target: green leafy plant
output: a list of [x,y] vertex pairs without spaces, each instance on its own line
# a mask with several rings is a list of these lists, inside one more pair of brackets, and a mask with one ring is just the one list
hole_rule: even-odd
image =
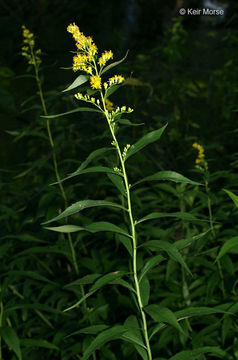
[[[174,182],[195,185],[200,185],[173,171],[161,171],[137,181],[131,185],[128,176],[127,163],[131,157],[138,153],[148,145],[159,140],[165,129],[166,125],[145,135],[133,145],[121,145],[118,134],[121,124],[130,122],[123,117],[133,111],[130,107],[123,106],[108,110],[108,97],[122,85],[125,80],[121,75],[114,75],[102,84],[102,75],[120,63],[119,61],[106,66],[107,62],[112,59],[113,55],[112,51],[104,51],[100,57],[96,56],[98,51],[91,37],[86,37],[75,24],[70,24],[68,30],[76,40],[77,52],[73,59],[73,71],[81,70],[87,75],[80,75],[66,90],[74,90],[90,81],[91,88],[87,88],[87,94],[77,92],[74,98],[90,105],[90,107],[80,107],[67,113],[81,111],[94,111],[100,113],[107,123],[112,139],[111,144],[116,151],[116,158],[114,167],[88,166],[93,159],[109,150],[108,148],[94,150],[76,171],[63,180],[83,174],[98,172],[106,173],[119,192],[122,203],[113,202],[106,200],[81,200],[70,206],[59,215],[45,222],[45,225],[63,219],[87,209],[97,207],[109,207],[120,210],[124,216],[125,224],[118,226],[106,221],[94,222],[86,226],[79,226],[71,224],[45,228],[53,231],[65,233],[87,231],[91,233],[106,231],[115,233],[131,255],[131,268],[127,271],[117,270],[100,277],[96,274],[91,274],[93,284],[83,297],[64,311],[69,311],[76,308],[106,284],[118,284],[129,290],[138,310],[137,317],[133,314],[126,319],[123,325],[117,325],[108,329],[104,328],[105,324],[99,325],[93,325],[87,330],[93,333],[100,332],[85,351],[82,359],[86,360],[92,355],[94,351],[110,340],[119,339],[132,343],[140,356],[145,360],[152,360],[151,339],[162,327],[170,325],[183,335],[184,331],[178,321],[178,317],[169,308],[155,304],[149,304],[150,294],[150,282],[147,274],[165,258],[160,253],[166,253],[173,261],[178,262],[185,271],[191,273],[184,259],[179,250],[186,246],[186,239],[181,245],[161,240],[143,241],[138,230],[143,222],[167,216],[173,216],[181,219],[194,220],[189,214],[182,212],[171,214],[153,212],[137,220],[136,210],[133,204],[133,191],[135,187],[144,182],[168,180]],[[150,255],[145,261],[138,266],[139,252],[146,249]],[[208,352],[220,353],[218,349],[206,347],[199,350],[197,354]],[[149,331],[147,314],[158,324]],[[189,308],[179,313],[185,318],[190,314]],[[46,116],[48,120],[68,113]],[[202,308],[196,308],[193,313],[203,314]],[[171,358],[181,358],[182,353]],[[75,282],[75,286],[83,281],[82,279]],[[214,311],[212,309],[206,308],[207,313]],[[151,255],[154,251],[159,254]]]

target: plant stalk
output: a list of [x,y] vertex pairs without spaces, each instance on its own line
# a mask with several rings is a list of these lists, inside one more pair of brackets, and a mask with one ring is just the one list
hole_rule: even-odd
[[[52,148],[52,154],[55,174],[60,190],[63,200],[64,198],[64,204],[66,209],[68,207],[68,203],[66,194],[59,175],[57,158],[56,155],[55,146],[51,130],[50,125],[49,119],[46,119],[46,123],[47,131],[51,148]],[[31,51],[35,73],[36,80],[39,92],[39,94],[43,111],[44,115],[48,117],[48,114],[44,98],[41,82],[39,75],[39,71],[38,66],[36,62],[35,55],[32,47],[31,46]],[[75,271],[78,276],[79,273],[78,265],[77,263],[75,250],[73,244],[72,238],[70,233],[67,233],[67,235],[71,252],[73,264]],[[66,221],[67,223],[67,218]]]
[[[209,217],[210,226],[212,233],[213,238],[215,239],[216,235],[215,234],[213,222],[213,216],[212,211],[211,200],[209,195],[210,189],[209,191],[208,181],[205,176],[205,189],[206,189],[208,205]],[[223,297],[225,300],[226,295],[224,281],[224,277],[221,265],[220,260],[217,260],[217,265],[219,274],[221,281],[221,288]]]
[[133,244],[133,272],[134,280],[139,308],[142,320],[144,337],[148,356],[148,360],[152,360],[152,356],[149,339],[147,325],[146,315],[143,309],[143,307],[140,290],[137,272],[137,243],[135,227],[135,223],[133,217],[131,199],[130,191],[130,187],[125,166],[125,162],[123,158],[121,150],[117,140],[116,136],[106,109],[105,102],[102,92],[100,90],[103,105],[104,109],[104,114],[106,117],[110,130],[120,161],[122,169],[123,174],[124,182],[126,189],[127,200],[129,217],[131,228],[131,233]]

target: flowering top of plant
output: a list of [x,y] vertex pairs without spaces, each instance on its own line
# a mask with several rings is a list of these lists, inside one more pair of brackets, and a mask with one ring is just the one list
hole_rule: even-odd
[[22,48],[22,56],[24,56],[27,60],[30,65],[33,65],[38,67],[40,65],[41,61],[40,54],[41,56],[41,49],[34,50],[35,45],[34,34],[35,33],[29,32],[31,31],[24,26],[23,24],[22,29],[23,41],[24,45]]
[[123,112],[129,112],[134,111],[130,108],[126,109],[126,107],[124,106],[113,111],[114,109],[111,102],[107,98],[110,93],[108,93],[109,89],[114,86],[122,83],[126,80],[123,76],[119,75],[115,75],[111,77],[106,81],[103,84],[101,76],[107,70],[105,66],[109,60],[113,59],[113,52],[110,50],[105,50],[98,58],[98,49],[91,37],[88,37],[83,34],[74,22],[67,27],[67,31],[72,34],[73,37],[76,42],[77,52],[73,59],[73,71],[77,71],[79,70],[87,74],[86,76],[90,75],[90,85],[93,90],[100,90],[100,100],[90,96],[79,93],[75,94],[75,97],[79,100],[89,102],[95,106],[97,106],[101,111],[109,113],[111,110],[111,116]]
[[197,168],[202,171],[208,170],[208,167],[206,159],[205,161],[204,147],[196,142],[192,144],[192,147],[198,150],[198,154],[196,160],[195,159],[196,168]]

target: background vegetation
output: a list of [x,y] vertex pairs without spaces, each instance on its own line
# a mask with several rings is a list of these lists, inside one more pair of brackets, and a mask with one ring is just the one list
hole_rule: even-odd
[[[66,236],[45,230],[40,223],[63,211],[65,205],[58,187],[54,185],[55,177],[50,147],[38,91],[32,70],[21,55],[23,23],[35,33],[37,45],[43,52],[40,76],[49,115],[73,110],[78,104],[72,94],[62,92],[76,77],[71,68],[74,44],[66,29],[68,24],[75,21],[86,35],[92,35],[100,50],[112,49],[115,59],[121,59],[130,48],[126,61],[119,65],[117,71],[127,78],[127,84],[109,98],[116,104],[130,106],[136,109],[129,119],[144,126],[123,126],[119,137],[123,144],[134,143],[143,135],[169,123],[162,137],[133,158],[129,165],[129,175],[132,183],[159,170],[173,170],[207,186],[200,186],[169,182],[146,182],[134,191],[133,200],[136,218],[141,218],[151,212],[171,213],[182,212],[190,213],[195,219],[165,217],[141,225],[140,232],[142,241],[158,239],[177,245],[190,270],[190,274],[166,252],[161,253],[166,259],[148,274],[149,284],[146,290],[151,302],[170,309],[176,315],[183,332],[162,319],[150,318],[152,348],[155,359],[203,359],[218,358],[233,360],[238,358],[237,321],[237,258],[238,246],[237,223],[237,208],[224,189],[237,193],[238,188],[237,115],[237,87],[238,73],[237,48],[238,38],[236,1],[228,1],[224,21],[178,16],[178,7],[202,7],[202,2],[194,1],[123,0],[119,2],[102,0],[93,1],[39,0],[1,0],[0,28],[1,32],[0,77],[0,211],[1,224],[0,261],[0,320],[1,358],[5,360],[26,359],[82,359],[82,355],[97,334],[111,326],[124,323],[128,316],[136,313],[134,299],[125,288],[110,284],[102,288],[76,309],[66,312],[62,312],[82,296],[96,279],[92,274],[102,275],[116,271],[128,271],[128,252],[122,237],[108,233],[90,234],[82,231],[73,235],[79,274],[74,266],[72,255]],[[50,120],[61,178],[76,170],[92,151],[110,144],[105,122],[98,114],[82,112]],[[87,174],[68,180],[64,185],[69,204],[86,199],[105,199],[118,203],[117,190],[105,174]],[[105,344],[93,354],[92,359],[141,359],[132,343],[115,340]],[[120,227],[124,221],[117,211],[88,209],[71,217],[71,223],[84,227],[94,221],[111,221]],[[204,172],[194,166],[198,153],[192,145],[195,141],[204,147],[208,169]],[[94,160],[95,165],[113,166],[112,156],[107,154]],[[153,250],[144,248],[138,260],[138,269],[152,255]],[[198,312],[191,310],[191,317],[184,319],[181,310],[199,308]],[[90,331],[84,328],[95,325],[101,325]],[[164,322],[164,326],[158,327],[158,322]]]

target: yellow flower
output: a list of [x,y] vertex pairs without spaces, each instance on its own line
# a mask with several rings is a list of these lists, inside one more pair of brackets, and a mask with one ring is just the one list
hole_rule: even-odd
[[70,24],[67,28],[68,33],[72,33],[74,39],[75,39],[78,50],[80,50],[88,52],[89,55],[95,55],[97,52],[97,46],[93,43],[93,39],[91,37],[87,37],[80,31],[78,26],[73,23],[74,24]]
[[108,99],[105,100],[105,105],[107,110],[110,111],[114,109],[113,104],[113,102],[112,102]]
[[101,89],[101,77],[97,75],[93,75],[95,76],[91,76],[90,79],[90,83],[92,88],[95,89]]
[[107,51],[104,51],[98,61],[98,64],[102,66],[104,66],[108,60],[112,59],[113,58],[113,54],[111,50]]
[[23,40],[24,45],[22,48],[22,56],[23,56],[27,59],[28,63],[32,65],[37,66],[41,63],[41,59],[40,57],[41,53],[41,49],[39,49],[35,51],[34,48],[35,44],[34,37],[34,33],[30,32],[23,24],[22,28]]
[[124,80],[125,82],[125,78],[123,76],[119,75],[114,75],[113,77],[109,78],[109,80],[108,81],[110,86],[115,84],[119,84],[123,82]]
[[204,149],[202,145],[201,145],[196,142],[192,144],[193,148],[197,149],[198,151],[197,159],[195,160],[196,166],[199,169],[203,171],[208,170],[208,165],[206,160],[205,159]]

